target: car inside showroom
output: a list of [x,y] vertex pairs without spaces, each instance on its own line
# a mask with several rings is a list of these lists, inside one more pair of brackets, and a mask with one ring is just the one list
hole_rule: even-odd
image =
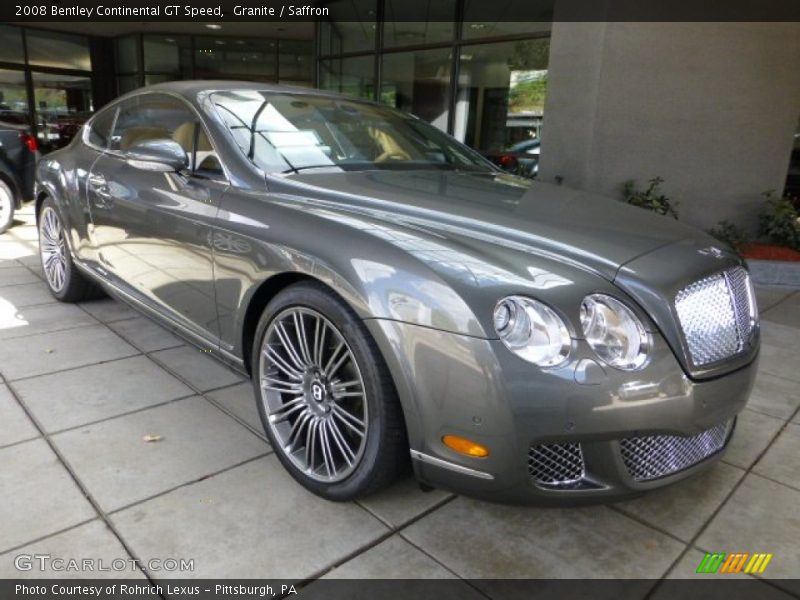
[[474,598],[800,598],[800,6],[791,1],[634,3],[623,0],[342,0],[303,3],[194,0],[174,6],[155,0],[48,0],[0,7],[0,490],[0,597],[5,598]]

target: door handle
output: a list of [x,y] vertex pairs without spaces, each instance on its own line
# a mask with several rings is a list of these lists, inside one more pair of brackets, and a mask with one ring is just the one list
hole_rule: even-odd
[[107,182],[106,178],[102,175],[97,175],[91,174],[88,179],[88,183],[94,188],[99,188],[107,186]]
[[93,204],[97,207],[107,209],[112,207],[113,203],[113,198],[108,189],[108,183],[106,179],[103,175],[93,174],[88,177],[87,182],[93,194]]

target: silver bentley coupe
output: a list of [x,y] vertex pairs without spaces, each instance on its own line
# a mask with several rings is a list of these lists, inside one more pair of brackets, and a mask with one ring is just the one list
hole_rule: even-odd
[[161,84],[124,95],[98,112],[69,146],[48,155],[38,164],[35,196],[42,264],[51,293],[59,300],[73,303],[107,291],[251,378],[264,430],[281,463],[301,485],[330,500],[347,500],[373,493],[410,469],[421,484],[502,502],[553,504],[609,501],[666,485],[706,469],[723,454],[754,382],[759,346],[759,326],[753,289],[745,265],[735,254],[699,230],[605,197],[504,174],[480,155],[420,119],[377,104],[316,91],[250,83],[202,81]]

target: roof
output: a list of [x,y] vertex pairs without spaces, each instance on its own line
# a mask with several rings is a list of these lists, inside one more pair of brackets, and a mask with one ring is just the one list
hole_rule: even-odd
[[[223,80],[181,80],[154,84],[135,91],[134,93],[144,89],[155,91],[168,91],[182,95],[191,100],[195,100],[198,93],[210,91],[243,90],[252,90],[278,93],[287,92],[330,97],[345,98],[345,96],[328,91],[311,88],[249,81]],[[353,100],[359,100],[356,98],[347,98]]]

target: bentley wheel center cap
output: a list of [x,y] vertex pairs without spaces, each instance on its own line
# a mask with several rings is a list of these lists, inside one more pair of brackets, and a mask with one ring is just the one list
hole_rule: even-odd
[[323,386],[319,383],[316,382],[311,385],[311,392],[312,396],[316,402],[322,402],[325,398],[325,390]]

